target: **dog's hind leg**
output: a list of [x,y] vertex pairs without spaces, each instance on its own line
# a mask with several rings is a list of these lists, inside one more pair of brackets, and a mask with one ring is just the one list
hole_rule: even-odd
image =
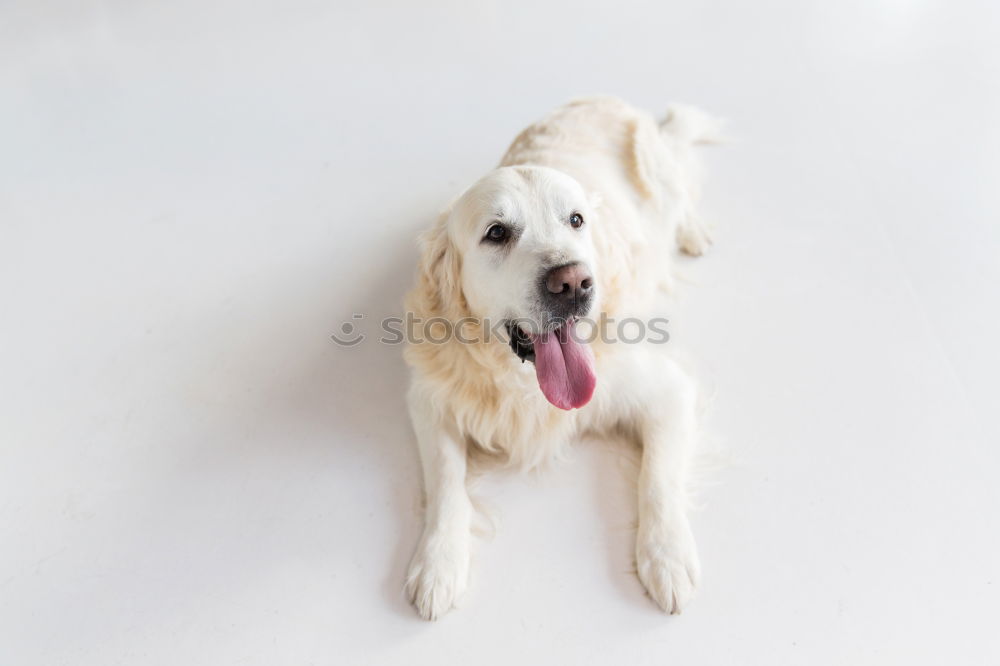
[[699,199],[703,176],[701,164],[693,150],[693,145],[720,142],[722,122],[695,108],[682,105],[674,105],[669,108],[666,115],[659,123],[660,132],[672,155],[677,168],[675,173],[667,175],[666,183],[680,209],[676,230],[676,242],[682,251],[693,256],[701,256],[712,242],[712,229],[710,224],[696,213],[695,208]]

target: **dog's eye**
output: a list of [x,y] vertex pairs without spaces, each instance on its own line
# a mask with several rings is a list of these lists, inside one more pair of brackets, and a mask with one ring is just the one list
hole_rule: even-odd
[[509,236],[508,229],[500,223],[495,223],[490,226],[486,232],[484,239],[485,240],[495,243],[501,243],[507,240]]
[[584,223],[582,216],[578,213],[573,213],[570,218],[570,225],[574,228],[580,228]]

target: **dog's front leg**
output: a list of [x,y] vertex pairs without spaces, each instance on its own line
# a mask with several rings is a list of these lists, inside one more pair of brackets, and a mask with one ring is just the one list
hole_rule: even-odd
[[409,405],[423,469],[425,498],[425,524],[422,537],[410,563],[406,583],[406,591],[419,614],[426,619],[435,620],[449,610],[464,592],[467,584],[470,554],[470,536],[472,509],[466,486],[466,444],[455,428],[438,414],[427,397],[416,388],[410,391]]
[[657,403],[647,408],[639,423],[642,451],[642,460],[638,488],[638,505],[639,519],[636,547],[637,574],[648,593],[661,608],[670,613],[679,613],[695,591],[699,576],[699,563],[695,544],[687,516],[687,477],[693,451],[696,426],[696,391],[692,381],[673,361],[663,360],[663,365],[657,364]]

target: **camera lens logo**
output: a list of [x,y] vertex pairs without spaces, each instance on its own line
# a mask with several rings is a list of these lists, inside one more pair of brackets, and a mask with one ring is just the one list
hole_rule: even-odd
[[[354,346],[364,341],[366,337],[363,333],[358,332],[355,323],[348,321],[342,324],[340,328],[340,334],[335,333],[330,336],[338,345],[350,347]],[[353,314],[352,320],[360,320],[364,318],[364,314]]]

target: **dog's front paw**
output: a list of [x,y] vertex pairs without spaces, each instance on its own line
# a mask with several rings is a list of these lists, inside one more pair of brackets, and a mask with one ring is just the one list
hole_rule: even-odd
[[421,617],[427,620],[436,620],[452,608],[465,591],[467,585],[469,566],[469,549],[468,538],[443,538],[439,536],[423,538],[410,563],[405,587],[407,595]]
[[651,525],[640,525],[636,545],[637,574],[650,597],[665,611],[672,614],[679,614],[693,596],[699,582],[700,568],[695,542],[686,518],[682,516],[669,521],[660,520]]

